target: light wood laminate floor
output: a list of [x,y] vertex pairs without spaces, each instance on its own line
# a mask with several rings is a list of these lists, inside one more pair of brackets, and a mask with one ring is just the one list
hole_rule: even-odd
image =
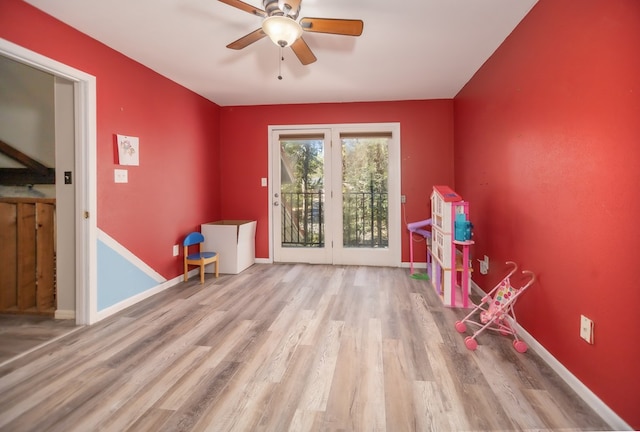
[[57,320],[51,317],[32,315],[8,314],[0,314],[0,365],[18,356],[23,355],[43,344],[49,342],[67,334],[77,329],[74,320]]
[[253,266],[238,275],[222,275],[217,280],[208,275],[204,286],[195,277],[96,324],[77,331],[0,367],[0,431],[317,431],[608,430],[608,426],[531,351],[521,355],[512,348],[511,340],[492,333],[481,335],[477,351],[468,351],[453,322],[465,312],[444,307],[426,281],[409,278],[407,269],[286,264]]

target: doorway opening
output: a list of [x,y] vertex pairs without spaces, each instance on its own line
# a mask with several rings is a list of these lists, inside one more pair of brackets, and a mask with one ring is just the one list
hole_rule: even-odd
[[[53,75],[60,84],[72,87],[71,98],[73,126],[71,132],[74,141],[72,167],[74,187],[71,194],[71,204],[64,206],[75,222],[70,235],[58,235],[57,241],[58,261],[62,247],[66,258],[72,252],[72,264],[71,286],[65,294],[68,301],[64,309],[56,310],[56,317],[74,319],[77,325],[90,324],[96,321],[97,308],[96,301],[97,279],[96,270],[96,164],[95,159],[96,137],[96,86],[95,77],[0,38],[0,55],[7,58]],[[64,184],[64,169],[55,175],[62,178],[55,183]],[[59,297],[64,294],[60,290]]]

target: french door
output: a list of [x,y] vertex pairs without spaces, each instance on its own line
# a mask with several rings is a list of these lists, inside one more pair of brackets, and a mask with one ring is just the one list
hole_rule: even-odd
[[270,148],[272,164],[270,188],[273,256],[274,262],[296,262],[400,266],[400,152],[398,124],[364,124],[320,127],[270,127]]

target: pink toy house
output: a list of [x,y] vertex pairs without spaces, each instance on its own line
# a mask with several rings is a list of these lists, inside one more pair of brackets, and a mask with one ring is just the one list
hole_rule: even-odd
[[432,240],[429,252],[431,256],[430,280],[434,288],[441,298],[445,306],[456,307],[469,307],[468,297],[470,289],[469,279],[471,271],[469,255],[469,246],[473,244],[473,240],[455,240],[455,223],[457,214],[463,214],[468,221],[469,207],[467,202],[463,201],[461,196],[447,186],[434,186],[431,196],[432,222]]

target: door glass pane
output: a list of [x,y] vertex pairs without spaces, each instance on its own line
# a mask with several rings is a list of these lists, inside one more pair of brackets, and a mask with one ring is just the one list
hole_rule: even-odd
[[324,141],[322,136],[280,136],[281,174],[281,246],[291,248],[301,247],[310,248],[324,248],[325,207],[324,186]]
[[349,136],[341,135],[342,159],[343,232],[343,248],[387,248],[389,244],[388,222],[389,218],[388,199],[388,167],[389,161],[388,136]]

